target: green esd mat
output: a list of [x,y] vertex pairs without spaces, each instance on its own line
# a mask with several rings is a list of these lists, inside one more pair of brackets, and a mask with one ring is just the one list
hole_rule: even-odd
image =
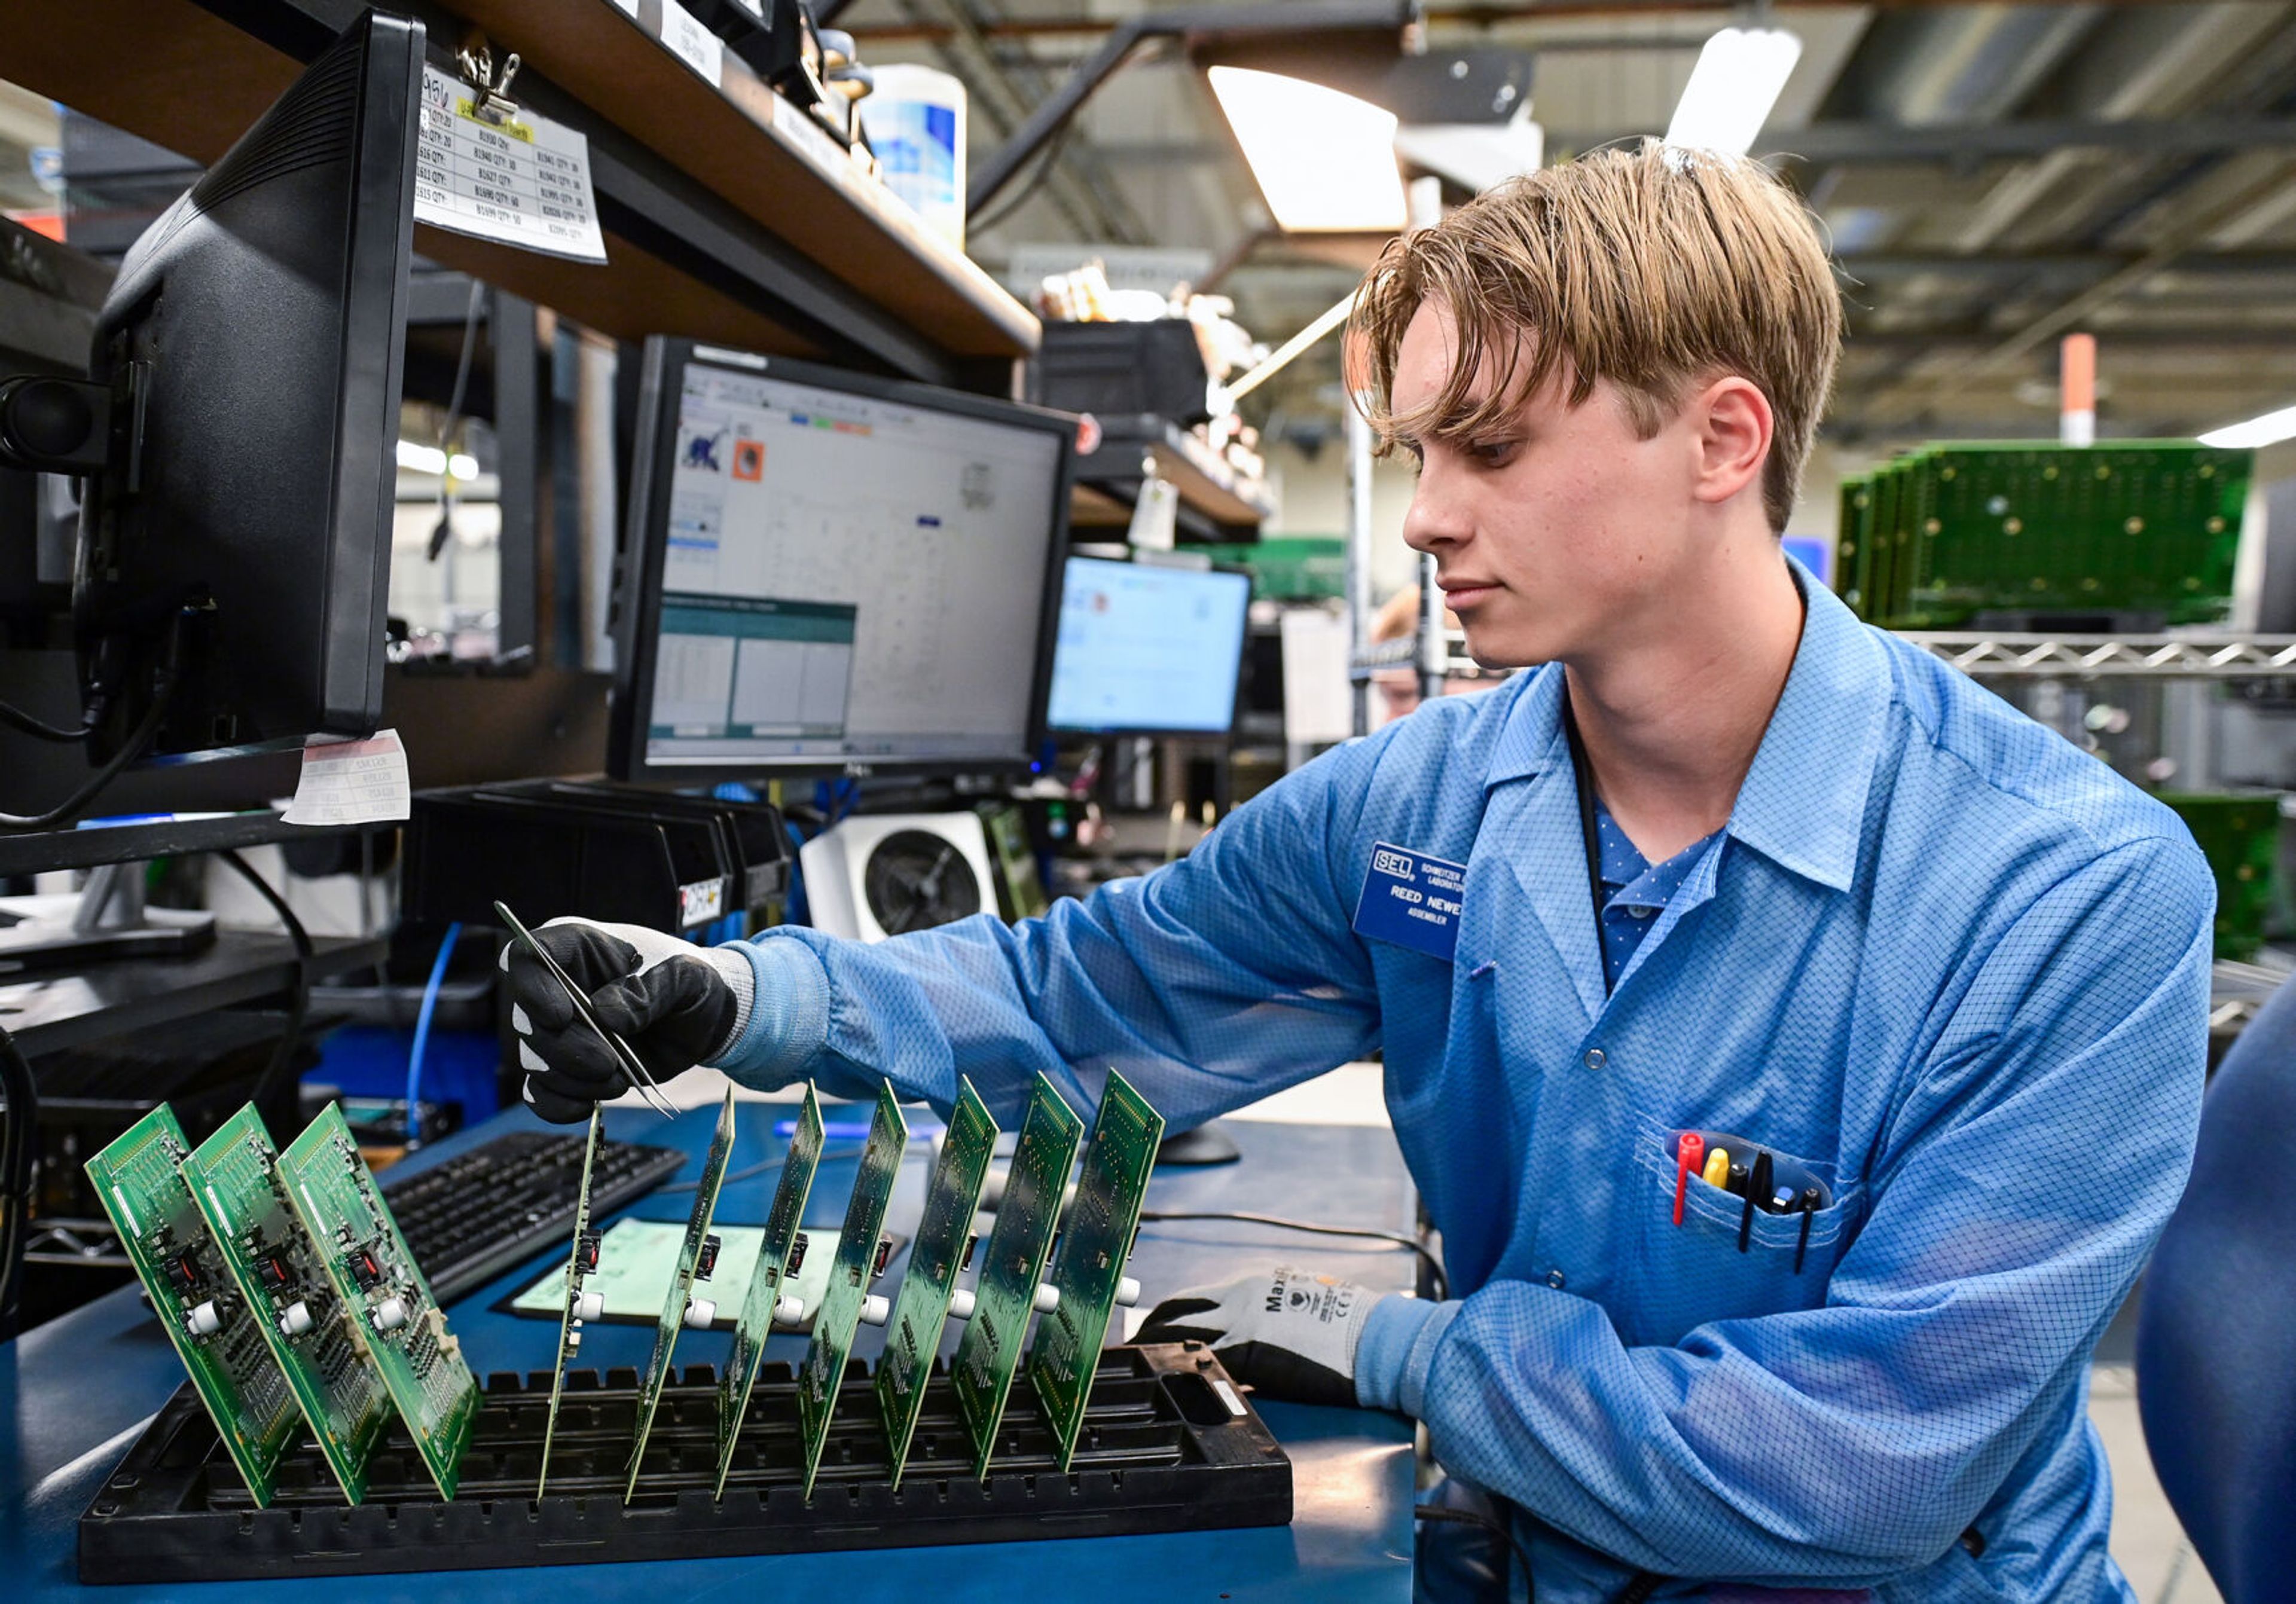
[[603,1111],[594,1107],[586,1133],[572,1237],[559,1296],[559,1334],[552,1371],[553,1379],[536,1497],[545,1494],[549,1464],[562,1395],[565,1371],[578,1354],[584,1324],[594,1317],[593,1309],[602,1309],[603,1300],[586,1291],[586,1281],[598,1264],[599,1245],[592,1239],[589,1228],[593,1176],[603,1129]]
[[406,1244],[339,1107],[331,1102],[281,1154],[276,1166],[291,1201],[317,1251],[317,1258],[340,1305],[361,1328],[372,1361],[443,1499],[455,1498],[462,1457],[478,1413],[480,1391],[424,1275]]
[[634,1496],[661,1394],[668,1380],[677,1336],[691,1316],[697,1326],[706,1330],[714,1309],[705,1309],[693,1298],[696,1281],[706,1279],[704,1259],[718,1197],[722,1187],[734,1142],[734,1104],[733,1087],[728,1086],[701,1172],[691,1212],[656,1325],[656,1337],[642,1386],[637,1428],[627,1469],[625,1502]]
[[1062,1198],[1085,1127],[1047,1078],[1037,1075],[974,1290],[974,1308],[952,1362],[951,1382],[961,1416],[973,1447],[975,1476],[986,1478],[1052,1240],[1059,1224]]
[[973,1223],[999,1129],[968,1078],[960,1077],[960,1091],[933,1173],[906,1272],[892,1307],[885,1348],[874,1376],[874,1391],[887,1437],[892,1485],[898,1488],[958,1277],[971,1257]]
[[[674,1222],[622,1218],[605,1230],[602,1236],[598,1267],[585,1278],[585,1290],[601,1300],[592,1323],[653,1325],[676,1275],[685,1226]],[[734,1331],[765,1232],[762,1227],[714,1223],[710,1234],[721,1241],[718,1264],[708,1283],[713,1304],[710,1330]],[[783,1295],[797,1299],[805,1312],[795,1326],[776,1323],[776,1334],[808,1331],[828,1282],[836,1239],[831,1231],[801,1232],[804,1246],[791,1259],[782,1287]],[[519,1316],[556,1320],[563,1282],[561,1269],[555,1268],[498,1307]],[[905,1240],[900,1232],[890,1232],[896,1252]]]
[[295,1395],[266,1344],[260,1316],[237,1291],[180,1168],[191,1148],[171,1108],[162,1103],[87,1162],[85,1169],[157,1314],[258,1508],[269,1505],[277,1466],[294,1437],[301,1417]]
[[1144,1192],[1163,1133],[1164,1120],[1111,1068],[1085,1156],[1081,1173],[1047,1281],[1059,1298],[1041,1322],[1029,1357],[1028,1372],[1057,1440],[1060,1468],[1069,1469],[1082,1426],[1108,1325],[1138,1226]]
[[184,1161],[183,1173],[234,1285],[254,1319],[331,1468],[352,1504],[363,1499],[370,1461],[391,1416],[392,1401],[374,1365],[365,1334],[332,1287],[314,1244],[291,1205],[276,1167],[278,1156],[259,1116],[251,1104],[237,1112]]
[[791,1297],[791,1322],[802,1318],[802,1306],[789,1286],[792,1258],[802,1258],[799,1245],[804,1213],[824,1148],[824,1132],[816,1090],[808,1082],[766,1224],[760,1232],[739,1306],[733,1351],[722,1373],[718,1393],[718,1470],[715,1492],[722,1498],[766,1346],[784,1297]]
[[885,1213],[906,1150],[907,1126],[890,1084],[882,1084],[807,1354],[798,1371],[796,1394],[802,1443],[805,1496],[809,1499],[822,1458],[845,1369],[872,1280],[882,1264],[880,1254]]

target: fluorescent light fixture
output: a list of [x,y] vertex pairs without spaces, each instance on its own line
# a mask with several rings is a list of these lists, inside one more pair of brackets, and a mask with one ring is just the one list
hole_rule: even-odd
[[1365,233],[1400,231],[1406,221],[1406,196],[1394,153],[1398,117],[1352,95],[1279,74],[1216,65],[1209,70],[1210,82],[1277,225],[1287,233]]
[[2202,445],[2220,448],[2250,448],[2265,446],[2296,438],[2296,405],[2266,413],[2254,419],[2220,428],[2197,437]]
[[1676,109],[1663,143],[1743,156],[1751,150],[1801,53],[1801,42],[1796,35],[1784,29],[1733,28],[1718,31],[1706,42]]
[[396,458],[398,467],[413,471],[436,475],[450,473],[455,478],[466,480],[475,479],[480,470],[475,457],[464,453],[448,454],[439,448],[401,439],[397,443]]

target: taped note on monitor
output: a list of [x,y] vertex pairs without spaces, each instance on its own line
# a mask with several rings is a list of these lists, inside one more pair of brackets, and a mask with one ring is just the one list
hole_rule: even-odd
[[405,749],[395,730],[385,730],[366,740],[307,744],[297,790],[283,815],[285,822],[297,825],[330,826],[406,820],[411,811],[409,776]]
[[476,91],[438,68],[426,65],[414,189],[416,221],[519,248],[603,264],[606,258],[588,164],[586,138],[580,133],[521,110],[499,120],[478,114]]

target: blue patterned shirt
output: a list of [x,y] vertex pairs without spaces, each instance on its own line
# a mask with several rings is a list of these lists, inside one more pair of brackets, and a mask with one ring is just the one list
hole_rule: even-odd
[[[1382,1048],[1393,1129],[1443,1242],[1455,1303],[1379,1302],[1356,1355],[1359,1397],[1423,1419],[1441,1461],[1523,1510],[1540,1604],[1595,1604],[1638,1568],[1673,1577],[1874,1592],[1890,1604],[2130,1599],[2107,1553],[2107,1461],[2085,1417],[2088,1356],[2184,1185],[2202,1093],[2213,882],[2186,831],[2166,808],[1928,654],[1864,626],[1797,568],[1808,613],[1792,671],[1720,841],[1699,856],[1605,991],[1561,710],[1561,669],[1526,671],[1488,694],[1444,699],[1308,765],[1234,813],[1187,860],[1009,928],[987,916],[871,946],[782,930],[750,943],[758,999],[726,1065],[754,1085],[813,1076],[828,1090],[867,1096],[877,1077],[946,1107],[964,1073],[1009,1122],[1040,1069],[1087,1108],[1116,1067],[1180,1129]],[[1454,960],[1359,937],[1350,921],[1381,841],[1467,866]],[[1739,1199],[1691,1181],[1683,1225],[1672,1224],[1677,1134],[1762,1146],[1825,1189],[1800,1256],[1801,1216],[1759,1214],[1738,1252]]]
[[1674,893],[1696,870],[1702,856],[1719,839],[1721,831],[1698,840],[1660,864],[1652,866],[1618,825],[1598,797],[1595,803],[1599,879],[1603,895],[1602,935],[1606,987],[1613,986]]

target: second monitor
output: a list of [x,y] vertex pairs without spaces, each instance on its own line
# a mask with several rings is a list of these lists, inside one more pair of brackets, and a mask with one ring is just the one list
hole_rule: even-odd
[[1026,766],[1041,732],[1042,647],[1066,526],[1072,420],[1044,410],[661,338],[647,343],[629,544],[617,593],[618,685],[611,762],[618,777],[696,783],[708,779],[860,767],[990,770]]
[[1226,734],[1234,723],[1239,673],[1250,594],[1250,576],[1239,571],[1178,569],[1072,556],[1067,564],[1046,718],[1055,730],[1103,734]]

